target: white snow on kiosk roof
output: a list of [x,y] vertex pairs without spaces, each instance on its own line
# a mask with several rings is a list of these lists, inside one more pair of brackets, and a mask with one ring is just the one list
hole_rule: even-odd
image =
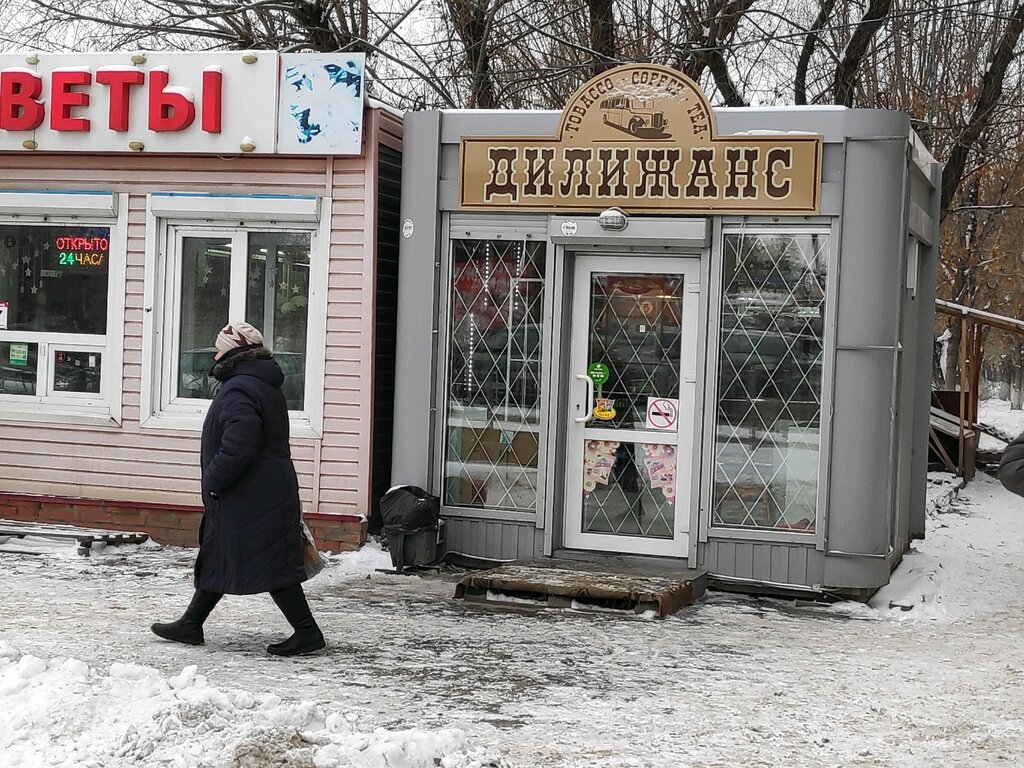
[[103,65],[96,68],[96,72],[139,72],[143,71],[139,67],[131,65],[113,64],[109,65]]
[[816,136],[821,134],[811,131],[789,130],[763,129],[754,129],[722,134],[719,135],[732,137],[743,136],[760,136],[783,135],[811,135]]
[[806,112],[812,111],[819,112],[842,112],[847,111],[851,108],[841,105],[766,105],[762,106],[732,107],[721,106],[713,108],[717,112]]

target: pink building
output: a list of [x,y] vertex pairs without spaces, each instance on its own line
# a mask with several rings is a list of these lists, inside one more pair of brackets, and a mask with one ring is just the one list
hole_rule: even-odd
[[365,99],[361,56],[288,54],[261,51],[193,54],[35,54],[0,57],[0,518],[144,530],[162,543],[194,544],[199,514],[199,432],[212,391],[209,369],[216,329],[239,316],[260,327],[287,374],[285,388],[292,414],[292,448],[307,517],[326,549],[352,548],[362,543],[370,507],[389,483],[402,129],[399,114]]

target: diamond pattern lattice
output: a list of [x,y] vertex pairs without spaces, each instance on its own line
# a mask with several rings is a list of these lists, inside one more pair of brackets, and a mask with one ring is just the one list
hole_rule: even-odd
[[584,449],[584,485],[582,531],[589,533],[604,533],[672,539],[675,514],[674,484],[677,470],[675,447],[671,446],[595,440],[587,442]]
[[814,531],[816,518],[826,275],[829,237],[810,234],[793,235],[738,234],[725,237],[714,500],[713,521],[715,525]]
[[603,428],[644,428],[648,396],[678,399],[681,346],[681,325],[683,281],[680,275],[640,274],[594,274],[591,281],[589,362],[606,362],[610,372],[609,379],[602,387],[599,396],[614,399],[615,420],[599,424]]
[[544,257],[544,243],[497,240],[463,240],[454,242],[451,294],[451,333],[448,372],[447,456],[445,504],[530,511],[536,508],[541,361]]

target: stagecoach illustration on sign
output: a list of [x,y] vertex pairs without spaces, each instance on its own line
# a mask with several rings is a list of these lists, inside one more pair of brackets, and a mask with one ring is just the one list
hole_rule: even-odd
[[624,95],[605,98],[600,104],[603,122],[622,131],[639,138],[662,139],[672,135],[665,130],[668,124],[662,111],[656,109],[654,100]]

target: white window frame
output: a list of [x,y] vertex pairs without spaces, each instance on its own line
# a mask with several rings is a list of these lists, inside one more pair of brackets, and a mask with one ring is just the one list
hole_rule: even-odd
[[[65,192],[59,194],[27,190],[7,192],[0,200],[0,221],[2,225],[105,227],[110,229],[110,246],[107,279],[106,333],[100,334],[80,334],[34,331],[0,330],[0,341],[38,344],[36,395],[0,394],[0,421],[34,422],[97,426],[120,426],[122,419],[123,389],[123,359],[127,242],[127,193]],[[52,356],[56,350],[94,352],[101,355],[101,384],[99,393],[58,392],[54,390]]]
[[[141,386],[140,427],[199,432],[211,400],[177,397],[178,356],[180,337],[181,243],[183,237],[218,237],[231,239],[232,256],[229,285],[229,318],[244,318],[248,255],[245,246],[248,232],[308,232],[310,236],[310,280],[308,302],[304,410],[289,412],[292,437],[321,438],[323,431],[323,414],[328,262],[330,235],[329,199],[316,200],[317,218],[308,216],[309,198],[304,198],[303,214],[296,214],[294,199],[254,196],[254,216],[248,217],[237,209],[244,207],[247,196],[210,196],[203,205],[204,213],[181,207],[182,196],[150,195],[147,210],[147,232],[143,328],[143,376]],[[282,200],[278,218],[267,208],[268,200]]]

